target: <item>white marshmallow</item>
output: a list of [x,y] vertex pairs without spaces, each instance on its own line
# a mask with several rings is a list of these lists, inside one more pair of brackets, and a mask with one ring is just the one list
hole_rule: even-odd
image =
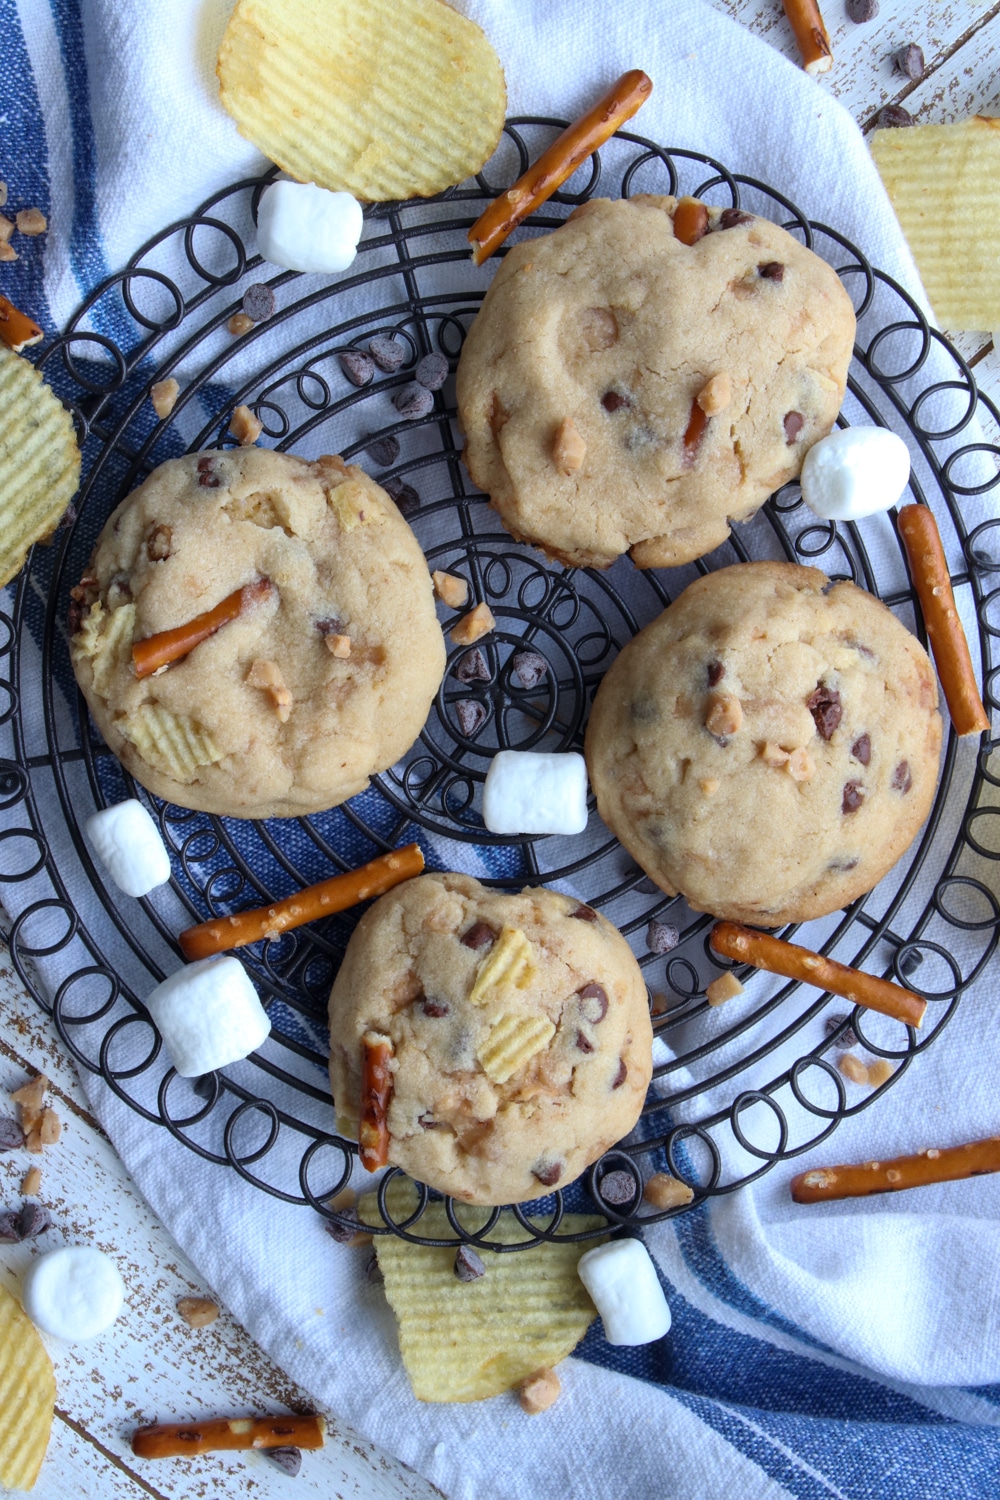
[[22,1298],[25,1312],[34,1324],[45,1333],[69,1342],[83,1342],[97,1337],[113,1324],[121,1311],[125,1293],[123,1281],[115,1263],[105,1254],[95,1247],[64,1247],[44,1254],[31,1265],[24,1280]]
[[146,808],[135,798],[95,812],[85,823],[86,832],[110,878],[125,894],[135,897],[144,896],[170,878],[170,859],[156,825]]
[[807,454],[801,474],[802,497],[808,507],[821,519],[852,521],[889,509],[898,502],[909,479],[910,458],[907,446],[899,436],[881,427],[850,427],[834,431],[814,445]]
[[355,258],[363,227],[363,212],[360,203],[347,192],[332,192],[316,185],[280,180],[268,187],[261,196],[258,211],[258,247],[264,260],[295,271],[331,273],[346,270]]
[[610,1344],[631,1346],[648,1343],[663,1337],[671,1327],[671,1315],[651,1258],[640,1240],[628,1238],[611,1241],[583,1254],[578,1263],[578,1273],[602,1318],[605,1337]]
[[183,1077],[197,1077],[246,1057],[265,1041],[271,1025],[246,970],[235,956],[203,959],[187,966],[165,979],[150,995],[145,1003],[166,1047],[176,1072]]
[[494,756],[486,777],[483,796],[483,820],[488,831],[503,834],[578,834],[585,830],[587,823],[587,772],[583,756],[577,753],[550,753],[504,750]]

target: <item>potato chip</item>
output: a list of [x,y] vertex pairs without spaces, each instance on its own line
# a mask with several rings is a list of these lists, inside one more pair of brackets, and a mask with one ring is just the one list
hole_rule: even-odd
[[54,531],[77,489],[80,475],[80,457],[71,416],[31,364],[26,360],[0,344],[0,560],[0,587],[14,577],[23,565],[29,546]]
[[545,1016],[505,1015],[498,1017],[476,1055],[488,1077],[495,1083],[500,1084],[505,1082],[532,1057],[545,1048],[557,1029]]
[[[579,1243],[544,1243],[506,1255],[482,1251],[487,1273],[475,1280],[463,1283],[454,1273],[455,1248],[420,1246],[394,1236],[376,1236],[376,1252],[388,1299],[398,1320],[401,1355],[416,1397],[427,1402],[461,1402],[485,1399],[509,1389],[540,1368],[553,1366],[572,1352],[597,1314],[577,1274],[577,1263],[585,1250],[603,1242],[597,1238]],[[391,1215],[399,1222],[417,1203],[413,1184],[398,1178],[390,1182],[387,1194]],[[417,1232],[428,1237],[453,1238],[443,1203],[431,1202],[423,1212]],[[566,1213],[559,1234],[573,1234],[606,1227],[602,1218]],[[526,1230],[505,1216],[489,1235],[510,1245],[527,1237]],[[461,1221],[468,1227],[483,1225],[490,1211],[462,1208]],[[380,1217],[373,1194],[360,1204],[361,1219],[376,1223]]]
[[144,760],[156,769],[184,784],[191,782],[200,766],[214,763],[222,759],[224,752],[218,749],[206,730],[194,720],[186,716],[175,715],[160,704],[143,704],[119,724],[120,732],[134,744]]
[[[133,602],[103,615],[104,627],[97,641],[93,663],[93,681],[95,690],[107,699],[111,691],[114,674],[123,660],[129,660],[134,633],[136,608]],[[92,609],[101,607],[98,599]]]
[[917,265],[939,324],[950,330],[988,331],[1000,325],[1000,243],[996,234],[1000,216],[1000,120],[977,116],[958,124],[917,126],[876,131],[871,140],[871,151]]
[[503,125],[507,97],[500,62],[480,28],[438,0],[338,0],[239,0],[224,34],[217,62],[223,106],[232,114],[241,133],[296,179],[373,201],[433,195],[475,173],[495,150]]
[[34,1485],[47,1448],[53,1416],[56,1390],[52,1364],[37,1331],[14,1297],[0,1285],[0,1485],[7,1489],[30,1490]]
[[483,1004],[527,987],[537,971],[531,961],[532,950],[530,942],[522,930],[505,925],[498,939],[480,965],[468,997],[471,1004]]

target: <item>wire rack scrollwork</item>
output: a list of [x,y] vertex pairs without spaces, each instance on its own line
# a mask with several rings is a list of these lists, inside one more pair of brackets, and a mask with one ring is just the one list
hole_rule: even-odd
[[[992,735],[971,749],[950,733],[931,820],[900,864],[869,896],[803,932],[808,945],[904,983],[930,1001],[922,1032],[738,967],[746,992],[721,1010],[707,1004],[706,986],[724,967],[706,946],[710,920],[657,890],[594,817],[586,840],[502,839],[484,830],[480,812],[484,774],[497,747],[579,749],[594,689],[622,646],[701,571],[761,556],[807,562],[876,593],[923,639],[923,629],[892,522],[880,517],[858,526],[820,522],[802,506],[797,483],[784,487],[716,553],[686,568],[640,573],[626,559],[605,572],[564,571],[510,540],[462,469],[450,378],[423,419],[403,420],[390,401],[425,353],[443,352],[452,371],[493,269],[471,266],[465,234],[481,209],[538,155],[561,124],[535,117],[509,122],[498,152],[476,181],[432,200],[371,206],[356,266],[336,280],[272,271],[254,252],[256,202],[274,173],[235,185],[156,237],[90,295],[65,332],[44,346],[36,362],[73,411],[84,454],[84,480],[72,514],[49,547],[35,547],[0,626],[0,717],[12,749],[0,766],[0,885],[11,911],[11,958],[79,1065],[191,1150],[272,1194],[338,1220],[328,1202],[352,1175],[357,1147],[337,1136],[326,1076],[325,1010],[329,987],[357,914],[343,914],[242,951],[274,1024],[270,1041],[247,1062],[191,1082],[172,1072],[141,1001],[180,960],[175,933],[188,922],[274,900],[305,883],[420,836],[431,868],[448,868],[455,846],[478,859],[477,873],[499,887],[555,882],[607,914],[628,936],[647,977],[657,1042],[655,1076],[638,1129],[567,1191],[478,1217],[446,1199],[449,1240],[420,1233],[429,1193],[419,1185],[413,1211],[393,1217],[382,1176],[378,1201],[387,1231],[424,1243],[468,1242],[500,1251],[574,1234],[562,1224],[566,1207],[598,1207],[612,1224],[640,1227],[686,1210],[687,1202],[656,1208],[642,1197],[649,1175],[664,1171],[691,1188],[691,1204],[732,1192],[829,1137],[841,1121],[879,1100],[934,1041],[994,952],[1000,920],[994,865],[1000,854],[1000,768]],[[308,455],[336,451],[367,466],[407,514],[432,566],[462,576],[495,613],[497,629],[473,649],[450,647],[447,670],[423,734],[407,756],[345,807],[312,818],[253,823],[222,819],[156,802],[131,780],[99,739],[72,682],[65,625],[69,597],[109,511],[163,459],[195,448],[232,446],[231,415],[243,403],[260,418],[263,444]],[[808,220],[781,192],[704,156],[620,132],[520,232],[557,228],[574,206],[597,194],[688,193],[774,218],[836,267],[858,311],[858,339],[841,423],[888,424],[907,435],[913,460],[910,497],[933,504],[953,557],[956,594],[969,602],[988,709],[999,708],[993,649],[1000,630],[1000,522],[987,509],[1000,487],[997,413],[960,357],[902,289],[832,228]],[[136,794],[153,810],[173,858],[169,895],[130,903],[107,888],[81,829],[93,808]],[[393,334],[406,346],[402,366],[356,387],[339,356],[364,350],[375,333]],[[235,336],[228,328],[248,284],[265,279],[276,297],[275,315]],[[848,1047],[890,1061],[891,1075],[861,1091],[835,1065]],[[173,377],[181,390],[171,414],[159,420],[148,398],[153,384]],[[505,1214],[526,1231],[518,1246],[494,1232]]]

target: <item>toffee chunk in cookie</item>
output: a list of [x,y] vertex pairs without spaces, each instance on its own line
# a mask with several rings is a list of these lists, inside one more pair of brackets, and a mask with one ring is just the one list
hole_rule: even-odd
[[468,469],[511,533],[568,565],[606,567],[625,551],[641,567],[678,565],[711,551],[728,537],[730,521],[747,519],[777,487],[796,476],[811,445],[829,432],[842,402],[855,331],[853,305],[834,270],[777,225],[735,210],[707,209],[702,235],[690,244],[676,236],[678,199],[643,195],[626,201],[590,200],[553,234],[518,244],[507,253],[465,341],[456,381]]
[[934,796],[942,732],[934,673],[923,647],[880,601],[848,582],[831,584],[819,570],[776,562],[757,562],[726,568],[700,578],[624,648],[600,685],[586,733],[586,759],[600,814],[647,874],[670,894],[682,893],[692,907],[719,917],[769,927],[816,917],[839,908],[871,889],[907,849],[928,814]]
[[[134,777],[155,794],[185,807],[242,817],[292,816],[327,809],[363,790],[372,774],[391,765],[414,743],[444,671],[445,653],[426,562],[415,537],[387,494],[361,470],[328,456],[313,463],[260,448],[190,455],[164,463],[116,509],[103,530],[86,576],[73,591],[71,653],[77,679],[104,739]],[[235,596],[238,607],[231,618],[178,659],[150,675],[137,675],[132,646],[195,623]]]
[[429,874],[407,882],[378,901],[363,917],[349,943],[330,998],[331,1080],[340,1133],[359,1139],[365,1044],[388,1042],[392,1083],[387,1112],[388,1161],[433,1188],[467,1202],[497,1205],[528,1200],[565,1186],[635,1126],[652,1072],[652,1037],[645,980],[625,940],[612,924],[588,907],[547,889],[528,889],[517,895],[492,892],[464,874]]

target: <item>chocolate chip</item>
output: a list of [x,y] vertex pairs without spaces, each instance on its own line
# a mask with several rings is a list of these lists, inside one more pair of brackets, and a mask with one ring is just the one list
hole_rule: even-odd
[[434,408],[433,394],[424,387],[413,382],[398,390],[393,397],[393,403],[400,415],[407,420],[416,420],[427,416]]
[[422,1129],[427,1130],[432,1130],[442,1128],[441,1122],[436,1121],[430,1114],[425,1114],[418,1117],[418,1122]]
[[546,1186],[553,1186],[560,1179],[564,1165],[560,1162],[551,1163],[541,1162],[532,1169],[532,1173],[539,1182]]
[[753,216],[735,207],[731,207],[724,210],[720,216],[717,226],[722,230],[727,230],[753,222]]
[[802,414],[796,411],[789,411],[783,420],[786,445],[792,446],[804,425],[804,418]]
[[316,629],[324,638],[330,635],[337,635],[344,634],[344,628],[343,623],[338,617],[326,617],[316,621]]
[[268,1460],[283,1472],[291,1477],[297,1476],[301,1468],[302,1457],[299,1448],[288,1446],[265,1448],[263,1451]]
[[757,268],[759,275],[763,278],[778,283],[782,283],[785,269],[783,263],[773,261],[767,263],[759,264]]
[[462,1244],[456,1252],[454,1263],[454,1273],[459,1281],[467,1283],[477,1280],[485,1275],[485,1266],[483,1261],[476,1251],[469,1246]]
[[78,633],[82,623],[84,606],[79,600],[71,599],[68,609],[67,616],[67,626],[70,636],[74,635]]
[[23,1240],[36,1237],[47,1230],[51,1225],[52,1221],[49,1211],[41,1205],[33,1203],[25,1203],[20,1212],[17,1219],[18,1239]]
[[892,788],[899,791],[904,795],[909,792],[912,786],[912,776],[908,761],[903,760],[896,767],[893,774],[891,784]]
[[358,1234],[360,1227],[360,1221],[357,1211],[353,1208],[346,1208],[339,1211],[340,1217],[350,1222],[343,1224],[330,1220],[325,1223],[326,1232],[339,1244],[348,1244]]
[[611,1085],[612,1090],[616,1090],[623,1085],[627,1077],[627,1066],[624,1059],[621,1057],[618,1070],[614,1079]]
[[[841,1015],[831,1015],[826,1018],[824,1023],[827,1036],[833,1036],[838,1030],[849,1018]],[[839,1045],[846,1049],[851,1049],[858,1045],[858,1039],[852,1027],[848,1026],[839,1039]]]
[[462,945],[477,950],[490,946],[496,941],[497,934],[493,927],[483,921],[476,921],[465,933],[460,940]]
[[242,303],[243,311],[253,322],[258,323],[266,321],[273,315],[276,305],[273,289],[265,283],[256,283],[249,286],[243,294]]
[[901,128],[912,126],[916,123],[913,115],[901,105],[891,104],[882,108],[877,117],[877,123],[880,128]]
[[421,498],[415,488],[395,477],[389,476],[382,483],[382,487],[394,501],[401,515],[405,518],[413,514],[421,506]]
[[726,669],[724,664],[717,659],[707,664],[707,681],[709,687],[714,687],[722,680],[725,675]]
[[680,939],[680,935],[676,926],[651,919],[648,925],[645,939],[647,948],[650,952],[660,955],[666,954],[678,946]]
[[604,987],[591,981],[577,992],[580,1003],[580,1012],[584,1019],[594,1024],[601,1022],[607,1014],[608,1008],[608,997]]
[[466,685],[476,681],[490,681],[491,673],[483,652],[479,647],[465,653],[459,660],[454,669],[454,674],[459,681]]
[[338,357],[343,372],[350,382],[357,387],[364,387],[372,381],[374,374],[374,366],[372,360],[362,351],[348,350],[341,353]]
[[855,857],[851,858],[843,858],[830,861],[827,867],[828,871],[835,873],[846,873],[856,868],[859,863],[859,859]]
[[878,0],[846,0],[845,10],[848,18],[858,24],[869,22],[875,18],[879,12]]
[[869,765],[871,754],[871,742],[870,737],[866,732],[856,740],[851,749],[851,756],[864,766]]
[[18,1216],[15,1212],[8,1210],[0,1211],[0,1243],[17,1243],[21,1237],[18,1230]]
[[849,814],[859,809],[864,800],[864,790],[862,784],[856,781],[849,781],[844,786],[842,800],[842,814]]
[[431,391],[436,391],[444,385],[449,373],[449,364],[447,358],[442,354],[435,351],[422,357],[417,364],[414,373],[416,381],[422,386]]
[[12,1116],[0,1116],[0,1151],[10,1151],[23,1147],[25,1139],[24,1133],[18,1121]]
[[519,652],[514,654],[512,663],[514,671],[526,689],[534,689],[548,674],[548,664],[544,657],[536,652]]
[[601,404],[607,412],[613,413],[624,407],[628,407],[632,404],[627,396],[614,390],[608,390],[601,398]]
[[659,718],[659,707],[652,698],[641,698],[631,702],[629,706],[631,716],[637,723],[651,723]]
[[911,43],[903,46],[894,53],[893,60],[898,71],[911,80],[916,81],[923,77],[925,69],[925,61],[923,52],[919,45]]
[[425,996],[421,1003],[424,1014],[432,1018],[440,1018],[450,1014],[450,1007],[446,1002]]
[[462,699],[456,701],[454,705],[456,717],[461,731],[466,737],[470,737],[476,733],[487,720],[488,714],[486,707],[481,703],[472,699]]
[[838,691],[821,682],[806,701],[806,706],[812,715],[818,733],[823,740],[829,741],[839,725],[843,714],[841,697]]
[[376,1252],[372,1251],[369,1255],[365,1267],[365,1276],[368,1283],[374,1285],[384,1285],[384,1274],[379,1265]]
[[408,356],[408,345],[403,341],[389,335],[377,335],[369,341],[368,348],[371,357],[381,370],[387,373],[392,373],[399,369]]
[[627,1170],[613,1170],[603,1175],[597,1187],[601,1198],[610,1205],[620,1207],[631,1203],[636,1195],[635,1180]]
[[591,923],[597,922],[598,918],[598,914],[591,906],[584,904],[580,904],[576,909],[569,914],[570,917]]
[[398,439],[395,435],[389,434],[384,436],[376,437],[365,446],[365,451],[372,461],[382,467],[389,467],[397,461],[400,453],[400,444]]
[[577,1049],[584,1053],[589,1054],[593,1053],[595,1049],[594,1044],[581,1031],[577,1031],[575,1039],[575,1044]]

